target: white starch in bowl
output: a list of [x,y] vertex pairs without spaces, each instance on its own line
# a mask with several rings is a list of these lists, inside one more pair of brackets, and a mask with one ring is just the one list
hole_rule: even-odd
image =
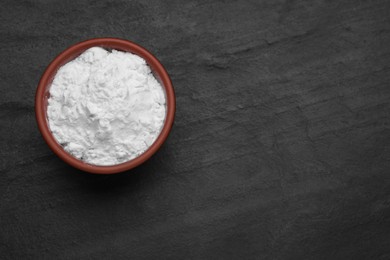
[[113,50],[111,52],[99,47],[94,47],[87,50],[77,57],[60,68],[56,74],[51,85],[47,111],[49,127],[58,143],[69,153],[80,160],[93,165],[106,166],[119,164],[133,159],[145,152],[154,142],[159,135],[163,127],[166,115],[166,99],[164,89],[154,76],[146,62],[143,58],[131,53]]

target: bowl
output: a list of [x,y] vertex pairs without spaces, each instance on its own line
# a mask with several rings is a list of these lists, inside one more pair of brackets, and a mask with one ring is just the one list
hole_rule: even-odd
[[[174,90],[169,76],[162,64],[148,51],[144,48],[128,40],[113,38],[94,38],[76,44],[68,48],[57,56],[49,65],[44,72],[41,78],[37,88],[35,100],[35,111],[37,123],[40,131],[44,139],[53,152],[64,161],[75,168],[91,173],[100,174],[113,174],[129,170],[138,166],[150,158],[160,148],[167,138],[171,130],[174,121],[175,109],[176,106]],[[166,118],[161,132],[154,143],[142,154],[131,160],[117,165],[107,166],[103,166],[91,165],[76,158],[64,150],[62,146],[58,143],[52,134],[49,127],[47,117],[47,111],[48,99],[50,96],[49,90],[53,79],[59,68],[79,55],[86,50],[95,46],[133,53],[143,58],[147,62],[156,78],[164,88],[166,96]]]

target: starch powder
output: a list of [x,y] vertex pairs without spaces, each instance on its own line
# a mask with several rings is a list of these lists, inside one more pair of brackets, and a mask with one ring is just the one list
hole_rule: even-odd
[[90,164],[97,165],[115,165],[131,160],[144,152],[151,146],[158,136],[163,126],[166,114],[166,102],[163,88],[155,78],[145,60],[134,54],[114,50],[110,52],[100,47],[94,47],[87,50],[78,57],[60,68],[54,78],[50,90],[50,97],[48,101],[48,120],[50,129],[58,143],[62,145],[64,149],[75,157]]

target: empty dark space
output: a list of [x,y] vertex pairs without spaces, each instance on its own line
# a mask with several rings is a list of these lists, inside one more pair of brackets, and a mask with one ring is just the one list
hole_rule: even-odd
[[[0,9],[0,148],[0,259],[390,259],[390,1],[323,0],[228,1],[86,1],[3,0]],[[111,176],[93,175],[76,170],[62,161],[48,148],[37,128],[34,111],[34,95],[40,77],[51,60],[70,45],[95,37],[117,37],[133,41],[145,47],[159,59],[170,75],[176,92],[177,110],[174,127],[166,143],[151,159],[134,170]]]

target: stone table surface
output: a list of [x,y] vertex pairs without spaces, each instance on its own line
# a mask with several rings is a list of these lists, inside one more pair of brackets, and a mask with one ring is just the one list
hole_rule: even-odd
[[[390,1],[338,1],[307,0],[245,1],[86,1],[2,0],[0,12],[0,130],[0,254],[2,259],[390,259]],[[177,112],[174,127],[167,141],[159,152],[147,162],[134,170],[113,176],[101,176],[84,173],[69,166],[52,153],[39,134],[34,115],[34,97],[37,84],[45,68],[56,55],[72,44],[94,37],[117,37],[131,40],[147,48],[159,58],[171,76],[177,96]]]

